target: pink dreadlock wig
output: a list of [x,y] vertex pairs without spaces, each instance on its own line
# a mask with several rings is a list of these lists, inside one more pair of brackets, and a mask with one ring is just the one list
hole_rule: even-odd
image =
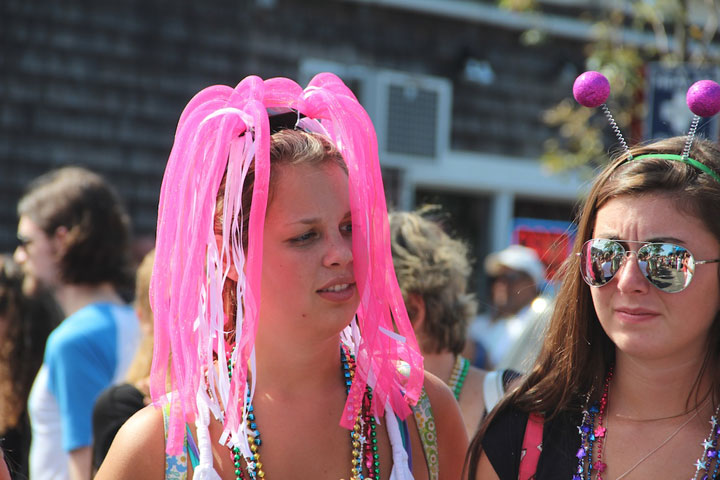
[[[155,262],[150,291],[155,320],[155,346],[151,378],[151,395],[156,404],[170,402],[167,451],[176,454],[182,449],[185,422],[196,421],[201,458],[207,456],[209,412],[224,423],[221,442],[239,447],[246,457],[251,456],[247,440],[245,395],[254,394],[255,374],[248,386],[248,370],[254,372],[254,345],[259,313],[263,234],[270,179],[270,112],[296,112],[297,128],[325,135],[338,149],[348,167],[354,267],[360,303],[355,319],[341,336],[356,358],[357,371],[339,424],[350,430],[361,407],[365,386],[373,387],[372,413],[379,418],[387,408],[404,419],[420,396],[423,378],[422,358],[409,321],[392,265],[388,220],[374,129],[368,116],[350,90],[333,74],[316,75],[305,90],[290,79],[247,77],[235,87],[215,86],[202,90],[188,103],[180,119],[161,188]],[[234,347],[227,342],[226,322],[230,316],[223,309],[223,287],[232,266],[238,273]],[[248,170],[254,161],[254,187],[247,226],[247,249],[241,243],[244,213],[241,197]],[[217,241],[213,226],[218,195],[224,177],[222,240]],[[226,355],[231,355],[232,377],[229,381]],[[166,378],[170,378],[172,393],[166,394]],[[224,407],[230,405],[243,405],[242,409]]]

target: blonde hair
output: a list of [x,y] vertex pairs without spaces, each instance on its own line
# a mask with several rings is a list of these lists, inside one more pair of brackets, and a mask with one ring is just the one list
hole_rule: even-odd
[[143,330],[143,336],[126,376],[126,381],[133,384],[136,384],[148,378],[150,374],[153,352],[153,313],[151,309],[149,295],[149,289],[155,255],[155,250],[153,249],[144,257],[138,268],[136,275],[136,293],[135,305],[139,318],[142,327],[149,327]]
[[[444,232],[437,223],[426,219],[418,212],[391,212],[390,217],[391,245],[394,268],[407,307],[410,294],[421,295],[425,304],[424,337],[420,348],[426,353],[439,353],[447,350],[457,355],[461,352],[465,344],[468,322],[475,315],[477,306],[474,294],[467,293],[467,284],[471,270],[467,246],[460,241],[454,239]],[[408,311],[411,322],[416,312]]]

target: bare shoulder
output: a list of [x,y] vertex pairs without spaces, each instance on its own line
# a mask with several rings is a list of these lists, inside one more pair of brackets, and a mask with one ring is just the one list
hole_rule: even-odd
[[431,405],[436,426],[440,472],[440,479],[454,479],[461,478],[462,468],[468,446],[468,437],[458,404],[452,392],[444,382],[429,372],[425,372],[425,380],[424,387]]
[[463,388],[460,395],[459,402],[467,432],[469,437],[472,438],[478,429],[485,413],[485,406],[483,386],[484,380],[487,372],[472,366],[468,371]]
[[136,480],[163,480],[165,475],[165,442],[163,417],[162,410],[151,405],[142,409],[132,416],[121,428],[113,441],[108,453],[95,478],[97,480],[124,478],[132,478]]

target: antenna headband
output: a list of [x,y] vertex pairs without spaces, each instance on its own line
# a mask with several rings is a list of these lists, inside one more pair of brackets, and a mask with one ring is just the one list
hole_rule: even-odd
[[683,155],[671,154],[644,154],[632,158],[628,161],[634,161],[646,158],[655,158],[665,160],[681,162],[692,166],[697,169],[709,175],[719,183],[720,183],[720,175],[719,175],[706,165],[696,160]]

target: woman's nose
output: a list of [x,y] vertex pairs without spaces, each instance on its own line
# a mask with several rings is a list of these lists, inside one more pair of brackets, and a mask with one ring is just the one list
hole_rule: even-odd
[[344,266],[351,262],[353,258],[352,247],[352,241],[351,237],[342,235],[339,233],[328,239],[328,247],[324,259],[324,266]]
[[618,289],[625,292],[639,292],[646,291],[649,286],[649,282],[645,276],[645,274],[638,261],[638,257],[637,252],[629,251],[625,253],[623,261],[616,276],[618,283]]

